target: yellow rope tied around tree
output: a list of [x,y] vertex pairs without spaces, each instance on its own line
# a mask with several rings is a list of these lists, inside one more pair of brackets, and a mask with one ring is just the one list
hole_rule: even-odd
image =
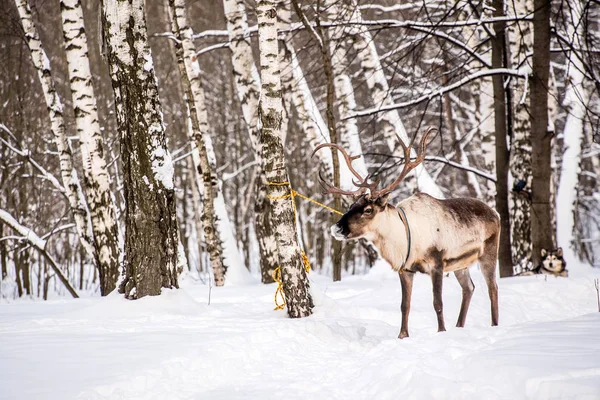
[[[274,271],[272,276],[274,280],[278,285],[274,297],[275,306],[274,310],[279,310],[283,309],[286,304],[281,277],[281,268],[278,266]],[[278,301],[278,297],[281,298],[281,305]]]
[[[288,198],[292,200],[294,215],[294,221],[297,217],[297,211],[295,201],[295,196],[298,196],[324,208],[339,215],[343,215],[344,214],[326,205],[299,193],[292,188],[290,182],[267,182],[267,185],[276,186],[288,186],[290,192],[285,195],[277,196],[266,195],[271,200],[276,200]],[[280,310],[284,308],[286,304],[283,288],[283,284],[281,274],[281,268],[279,265],[273,272],[272,276],[274,281],[278,284],[274,297],[275,306],[274,310]],[[307,273],[310,272],[311,268],[309,260],[305,252],[301,248],[301,255],[304,266]],[[282,299],[280,304],[278,298]]]

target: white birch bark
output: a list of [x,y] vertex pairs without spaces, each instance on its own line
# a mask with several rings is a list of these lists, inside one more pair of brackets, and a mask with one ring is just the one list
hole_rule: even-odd
[[[292,102],[300,119],[304,133],[311,149],[313,149],[320,144],[330,142],[330,137],[327,125],[324,120],[313,97],[301,67],[292,42],[292,34],[288,32],[291,25],[291,11],[289,1],[282,1],[279,8],[280,30],[285,31],[282,43],[285,56],[280,58],[284,60],[285,64],[281,64],[282,75],[288,76],[291,81],[289,86]],[[330,181],[333,179],[333,159],[330,151],[323,150],[316,153],[315,155],[321,166],[324,177]]]
[[[347,59],[348,44],[348,29],[344,26],[328,29],[329,36],[329,49],[334,79],[335,103],[339,116],[338,131],[340,143],[345,150],[351,155],[362,155],[363,151],[358,133],[358,127],[356,119],[344,119],[355,112],[356,104],[353,87],[348,71],[349,63]],[[342,189],[351,190],[355,188],[352,182],[354,177],[345,163],[340,163],[340,181]],[[326,16],[329,22],[334,22],[341,12],[338,4],[334,3],[327,8]],[[368,174],[364,156],[353,162],[353,166],[363,177]]]
[[162,288],[177,287],[177,269],[185,263],[181,249],[177,224],[173,178],[174,171],[171,157],[167,149],[166,138],[153,63],[148,44],[144,5],[144,0],[104,0],[102,13],[103,35],[106,41],[107,56],[114,94],[118,128],[121,140],[121,157],[123,168],[125,203],[125,231],[124,276],[119,288],[127,298],[134,299],[149,295],[160,295]]
[[[531,189],[531,144],[530,135],[531,129],[528,78],[524,81],[514,79],[512,87],[513,123],[513,135],[511,143],[510,160],[510,170],[513,182],[524,181],[526,185],[521,193],[510,192],[511,204],[511,229],[513,264],[524,266],[528,263],[532,256],[531,231],[531,201],[530,197]],[[530,77],[532,71],[531,64],[531,55],[533,43],[532,25],[531,21],[519,21],[509,26],[508,34],[512,66]],[[516,0],[508,4],[509,15],[529,15],[533,10],[533,0]]]
[[261,278],[264,283],[272,282],[272,276],[277,260],[277,247],[269,219],[268,203],[265,184],[266,180],[262,165],[261,147],[259,138],[258,119],[258,107],[260,92],[260,78],[254,60],[250,39],[246,35],[248,28],[246,10],[243,0],[223,0],[224,10],[231,46],[232,64],[237,93],[242,107],[242,111],[254,153],[254,157],[261,165],[260,174],[256,184],[257,188],[254,207],[256,218],[256,234],[259,244],[261,271]]
[[[558,246],[562,247],[567,259],[572,259],[574,255],[572,244],[576,206],[577,188],[584,133],[583,123],[586,117],[586,109],[589,99],[589,92],[584,86],[584,68],[578,56],[572,54],[568,59],[568,70],[567,87],[563,105],[569,110],[563,131],[564,141],[564,151],[562,157],[561,171],[556,200],[557,226],[557,238]],[[580,7],[582,7],[579,1],[569,6],[570,16],[570,21],[581,21]],[[567,22],[566,26],[568,37],[582,34],[583,25],[579,23],[576,28]]]
[[[250,137],[253,149],[259,149],[260,147],[258,124],[258,106],[260,91],[260,78],[254,60],[250,39],[246,35],[248,28],[247,17],[244,2],[243,0],[223,0],[224,10],[230,42],[230,49],[232,53],[232,63],[238,96],[240,100],[245,121],[249,129]],[[260,162],[260,152],[255,151],[256,155]]]
[[285,184],[289,179],[286,168],[281,131],[281,121],[284,115],[282,99],[277,34],[277,9],[278,1],[260,0],[257,4],[257,10],[262,89],[259,105],[259,113],[262,126],[260,135],[263,154],[263,163],[267,181],[271,184],[267,186],[272,206],[272,220],[279,251],[279,264],[287,306],[288,315],[293,318],[309,316],[312,312],[313,303],[309,290],[309,284],[302,260],[295,227],[294,208],[289,198],[289,187]]
[[[479,97],[478,107],[476,113],[476,119],[479,129],[481,140],[481,149],[486,172],[494,173],[496,160],[495,153],[495,139],[494,120],[493,87],[491,78],[484,78],[481,82],[481,94]],[[486,188],[484,197],[487,202],[491,204],[494,200],[495,192],[495,183],[490,180],[486,180]]]
[[[363,73],[375,107],[392,105],[391,90],[380,61],[376,47],[370,31],[365,26],[358,26],[353,29],[356,34],[354,44]],[[403,158],[403,151],[397,140],[402,140],[406,144],[411,142],[397,110],[391,110],[379,114],[378,117],[383,126],[383,136],[394,157]],[[422,164],[415,168],[415,174],[418,189],[437,198],[444,198],[441,190],[426,170]],[[350,18],[351,22],[359,23],[363,20],[355,0],[347,0],[352,13]],[[414,149],[410,154],[416,155]]]
[[[184,0],[169,0],[174,33],[180,42],[181,51],[178,57],[183,59],[182,79],[189,81],[189,94],[191,98],[188,103],[194,134],[194,143],[199,152],[204,204],[203,209],[203,225],[213,267],[216,286],[222,286],[225,282],[225,275],[230,276],[232,283],[240,283],[248,280],[249,276],[241,258],[226,208],[220,182],[216,174],[216,158],[209,132],[208,116],[206,108],[205,95],[200,76],[200,68],[195,55],[196,51],[193,41],[193,33],[191,28],[188,24]],[[211,224],[217,228],[214,236]],[[211,246],[218,246],[211,251]]]
[[25,38],[43,91],[48,110],[54,140],[59,156],[61,177],[75,222],[80,242],[94,263],[98,266],[98,255],[96,251],[91,222],[78,176],[74,166],[71,146],[66,135],[63,114],[63,107],[55,87],[49,60],[44,50],[36,27],[33,21],[31,11],[27,0],[15,0],[25,34]]
[[119,273],[119,261],[118,230],[110,186],[109,176],[104,155],[103,138],[101,134],[89,60],[87,40],[85,31],[83,13],[80,0],[61,0],[61,10],[63,34],[67,59],[70,86],[72,94],[76,127],[79,138],[84,174],[84,186],[87,203],[89,207],[98,260],[101,294],[106,295],[115,289]]

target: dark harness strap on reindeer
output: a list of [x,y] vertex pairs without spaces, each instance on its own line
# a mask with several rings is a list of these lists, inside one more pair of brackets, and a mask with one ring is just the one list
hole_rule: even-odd
[[398,211],[398,214],[405,227],[407,234],[408,244],[408,248],[406,258],[401,268],[400,267],[400,272],[401,274],[404,270],[410,256],[411,248],[411,233],[409,223],[406,215],[405,212],[402,207],[397,207]]

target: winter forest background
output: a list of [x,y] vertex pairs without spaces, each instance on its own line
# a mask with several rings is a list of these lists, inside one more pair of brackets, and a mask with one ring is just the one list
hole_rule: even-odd
[[[504,220],[500,256],[501,276],[509,276],[536,263],[539,248],[564,247],[568,256],[596,266],[600,262],[599,131],[599,6],[594,1],[542,1],[482,2],[466,1],[398,2],[336,1],[310,3],[223,1],[133,1],[134,28],[110,20],[128,8],[120,2],[105,2],[105,18],[97,2],[3,0],[1,18],[0,141],[0,257],[2,269],[2,299],[67,293],[59,274],[77,291],[106,294],[114,287],[124,251],[144,243],[154,248],[151,229],[164,230],[165,249],[156,249],[163,277],[177,268],[192,271],[205,281],[212,264],[216,284],[242,279],[245,268],[270,283],[278,258],[269,198],[285,195],[289,188],[268,186],[261,160],[259,97],[263,59],[256,14],[276,7],[279,45],[276,75],[281,77],[283,108],[281,131],[290,186],[299,193],[343,211],[347,201],[324,194],[317,182],[318,170],[343,187],[352,187],[349,171],[328,151],[312,152],[317,144],[333,141],[364,157],[356,161],[357,169],[385,182],[392,180],[403,161],[399,143],[434,125],[440,132],[429,144],[425,164],[392,194],[396,202],[419,189],[439,197],[477,196],[496,208]],[[367,242],[333,244],[327,229],[336,216],[317,205],[296,197],[298,239],[314,270],[339,280],[342,274],[365,274],[378,255]],[[125,70],[119,51],[129,27],[139,53],[130,72],[110,75],[111,68]],[[128,215],[127,198],[138,200],[145,216]],[[167,195],[154,200],[146,188],[163,184]],[[120,139],[119,134],[135,124],[147,127]],[[140,162],[136,151],[146,146],[152,160]],[[136,224],[135,235],[122,241],[128,224]],[[168,287],[177,281],[173,275],[161,284]],[[128,73],[140,75],[140,82],[129,81]],[[289,217],[277,220],[276,224],[290,224]]]
[[[600,3],[595,0],[428,1],[358,0],[0,0],[0,399],[253,399],[542,398],[597,399],[600,388],[600,191]],[[368,241],[334,241],[329,228],[352,203],[351,197],[324,193],[318,178],[350,191],[357,174],[390,185],[407,162],[403,147],[430,130],[425,159],[391,194],[392,205],[421,190],[437,198],[476,197],[495,209],[501,217],[497,291],[485,288],[491,275],[437,275],[436,283],[423,274],[401,275],[403,283],[413,279],[410,337],[398,341],[401,290],[397,275]],[[569,277],[547,275],[517,276],[540,265],[542,251],[563,247]],[[356,157],[350,170],[340,153],[318,145],[336,142]],[[467,325],[458,329],[448,323],[470,304]],[[499,326],[490,326],[490,300],[494,295],[499,304]],[[434,329],[443,325],[441,282],[448,331]]]

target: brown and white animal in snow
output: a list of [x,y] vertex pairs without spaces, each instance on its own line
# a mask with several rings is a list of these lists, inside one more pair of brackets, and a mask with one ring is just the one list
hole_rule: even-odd
[[483,202],[474,198],[437,199],[424,193],[418,193],[402,201],[396,207],[388,203],[390,193],[406,176],[413,169],[424,160],[427,137],[436,129],[430,128],[420,142],[416,159],[411,161],[412,142],[408,147],[400,140],[404,150],[405,164],[399,175],[388,187],[377,190],[378,182],[369,183],[369,176],[363,178],[352,166],[352,161],[361,156],[350,156],[338,145],[328,143],[318,146],[313,153],[325,147],[333,147],[341,152],[351,172],[359,180],[353,182],[357,189],[350,191],[334,187],[320,179],[322,185],[331,193],[354,196],[354,202],[336,224],[331,227],[331,233],[337,241],[364,238],[372,242],[386,261],[399,273],[402,289],[402,320],[399,338],[409,337],[408,324],[414,273],[418,272],[430,274],[433,285],[433,306],[437,315],[438,331],[445,331],[442,296],[443,275],[447,272],[453,272],[462,288],[462,302],[456,327],[464,326],[474,287],[468,267],[477,261],[487,284],[491,307],[491,325],[498,325],[498,292],[495,275],[500,231],[500,219],[498,213]]

